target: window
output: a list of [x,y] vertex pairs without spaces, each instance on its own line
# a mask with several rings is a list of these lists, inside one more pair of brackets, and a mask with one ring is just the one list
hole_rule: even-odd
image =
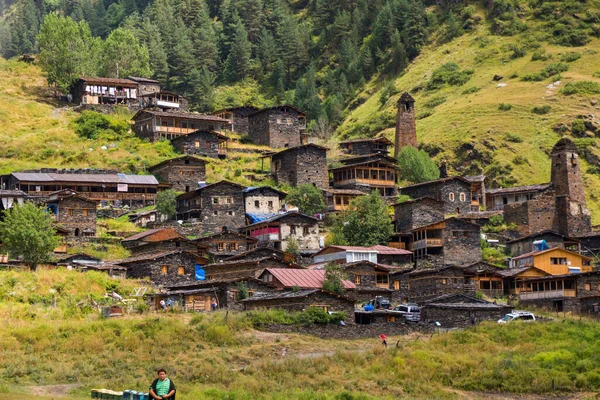
[[268,206],[269,208],[273,208],[273,201],[268,201]]
[[233,204],[233,198],[231,197],[227,197],[226,200],[226,204]]
[[213,210],[213,215],[216,216],[218,216],[219,215],[217,210],[215,210],[214,212]]
[[400,290],[401,282],[397,280],[395,280],[394,283],[394,290]]
[[445,285],[447,284],[447,278],[442,278],[442,284]]
[[276,171],[280,170],[281,166],[281,162],[280,160],[276,160],[274,164],[274,168]]
[[591,289],[591,284],[590,282],[586,282],[585,285],[585,289],[586,291],[590,291]]
[[229,249],[233,251],[237,251],[239,248],[239,243],[235,242],[230,242],[229,245]]
[[219,198],[217,197],[212,197],[212,203],[215,204],[219,204]]
[[219,242],[218,245],[218,251],[224,251],[226,246],[227,245],[223,242]]
[[449,199],[450,201],[454,201],[455,197],[454,193],[449,193]]
[[454,238],[458,238],[459,236],[459,232],[457,231],[452,231],[452,237]]
[[469,232],[467,231],[463,231],[463,237],[468,238],[469,236]]
[[461,202],[462,202],[466,201],[466,197],[465,193],[460,193],[459,197]]
[[305,227],[307,226],[303,227],[303,235],[306,236],[310,234],[310,232],[309,227]]
[[161,268],[161,275],[167,275],[168,273],[168,266],[164,265]]
[[185,273],[185,267],[183,266],[179,266],[178,269],[177,274],[180,275],[184,275]]
[[361,276],[359,275],[355,275],[354,278],[354,282],[356,285],[360,285],[361,283]]
[[387,316],[387,322],[390,323],[395,323],[396,321],[396,317],[394,316]]
[[551,264],[554,265],[567,265],[567,258],[563,258],[551,257]]
[[341,205],[342,203],[342,198],[338,196],[336,196],[335,199],[336,199],[335,201],[337,205]]
[[261,207],[260,206],[260,202],[257,200],[254,201],[254,206],[257,208]]
[[389,284],[389,275],[385,274],[377,274],[376,277],[376,283],[379,284]]
[[295,236],[296,232],[296,226],[294,225],[290,225],[290,234],[294,234]]
[[194,143],[194,147],[197,149],[200,148],[200,141],[196,140]]
[[82,216],[87,217],[88,215],[88,209],[82,209]]
[[71,209],[67,209],[67,214],[68,216],[72,216],[73,214],[73,210]]
[[230,216],[234,216],[235,215],[234,211],[228,211],[228,215]]

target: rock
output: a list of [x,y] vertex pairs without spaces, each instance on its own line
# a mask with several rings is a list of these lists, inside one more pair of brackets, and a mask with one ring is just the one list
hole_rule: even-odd
[[561,123],[554,125],[552,128],[556,133],[563,134],[569,131],[569,127],[565,124],[564,123]]
[[505,87],[508,85],[505,83],[500,83],[496,86],[499,88]]
[[590,103],[592,106],[596,106],[598,104],[598,100],[596,99],[592,99],[590,102]]
[[102,151],[103,150],[107,150],[108,149],[107,146],[103,145],[104,146],[101,146]]
[[493,81],[499,81],[503,79],[504,77],[500,75],[496,74],[493,77]]

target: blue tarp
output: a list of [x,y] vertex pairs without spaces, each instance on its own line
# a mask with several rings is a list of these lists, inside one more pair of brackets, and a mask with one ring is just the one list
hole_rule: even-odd
[[262,214],[255,214],[247,213],[246,215],[248,216],[250,220],[250,224],[252,224],[263,221],[270,218],[274,217],[276,214],[272,213]]
[[534,251],[537,251],[548,250],[550,247],[547,245],[546,240],[537,240],[533,242]]
[[200,281],[204,281],[206,279],[205,272],[205,271],[202,265],[196,264],[195,269],[195,279]]

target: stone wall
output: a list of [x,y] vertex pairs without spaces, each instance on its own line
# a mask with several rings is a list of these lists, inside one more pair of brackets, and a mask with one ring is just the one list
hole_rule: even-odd
[[[372,265],[366,264],[356,264],[358,265],[353,265],[344,269],[345,274],[349,280],[355,283],[358,289],[378,289],[377,284],[377,274]],[[360,283],[356,283],[356,276],[360,277]],[[382,271],[380,273],[388,276],[388,282],[389,280],[389,274]]]
[[224,226],[230,229],[236,229],[245,225],[245,220],[244,199],[242,189],[239,185],[231,184],[227,182],[218,184],[210,185],[200,190],[202,201],[202,220],[204,232],[209,233],[216,233],[221,231]]
[[275,214],[281,209],[280,194],[268,188],[261,188],[245,194],[245,212],[252,214]]
[[[534,300],[519,301],[518,306],[533,307],[545,310],[551,312],[556,312],[557,308],[557,303],[562,303],[562,312],[566,312],[578,314],[581,312],[581,301],[577,298],[570,298],[563,297],[559,298],[555,298]],[[538,318],[537,314],[535,318]]]
[[446,221],[446,227],[443,231],[443,245],[444,263],[447,265],[466,265],[477,262],[482,260],[482,256],[480,238],[480,227],[476,225],[457,219],[452,218]]
[[541,240],[545,240],[547,245],[551,248],[564,248],[564,240],[562,237],[552,233],[545,233],[532,237],[528,237],[525,239],[510,243],[506,244],[511,255],[514,257],[534,251],[533,246],[533,241]]
[[246,108],[237,108],[232,110],[233,118],[234,132],[240,135],[249,135],[249,120],[248,115],[256,112],[256,108],[252,107],[248,107]]
[[[195,267],[196,257],[184,252],[179,252],[154,260],[139,261],[134,264],[128,264],[127,278],[150,278],[151,281],[160,286],[172,286],[192,283],[195,282]],[[180,266],[184,267],[184,274],[179,275],[178,272]],[[162,270],[163,265],[167,267],[167,273],[163,275]]]
[[187,135],[181,136],[172,140],[173,147],[181,153],[188,155],[193,155],[216,158],[219,156],[218,150],[219,140],[215,134],[207,131],[197,131]]
[[396,121],[395,144],[395,158],[403,146],[410,146],[417,147],[416,124],[414,111],[414,101],[399,101],[398,106]]
[[413,201],[401,203],[394,206],[394,210],[396,230],[398,232],[408,231],[420,227],[429,225],[444,219],[444,203],[425,198],[425,199],[418,201]]
[[280,230],[280,237],[283,238],[281,250],[286,251],[288,244],[288,238],[293,237],[297,240],[299,249],[302,250],[316,250],[320,249],[319,231],[318,222],[299,217],[288,217],[281,221]]
[[420,303],[442,295],[460,293],[465,293],[465,280],[463,271],[456,268],[450,268],[441,270],[433,270],[429,273],[421,275],[413,276],[408,275],[402,280],[406,281],[408,289],[407,295],[402,297],[407,297],[410,302]]
[[77,237],[82,236],[96,236],[96,227],[97,217],[96,202],[74,196],[62,199],[58,203],[58,214],[56,218],[56,222],[65,229],[69,231],[69,235]]
[[[263,331],[287,333],[299,333],[312,335],[322,338],[347,339],[371,338],[374,344],[382,344],[378,336],[383,333],[387,335],[389,346],[396,346],[395,342],[390,340],[389,337],[393,336],[413,334],[417,332],[430,335],[433,331],[433,324],[386,324],[373,324],[369,325],[349,324],[346,326],[335,325],[331,324],[325,325],[314,324],[310,325],[268,325],[257,328]],[[288,354],[292,355],[294,350],[288,350]]]
[[410,196],[411,198],[416,199],[423,197],[431,197],[444,202],[444,214],[468,213],[471,209],[471,184],[458,179],[451,179],[446,181],[438,181],[427,184],[403,188],[401,190],[401,194]]
[[475,307],[471,309],[440,307],[426,305],[428,306],[421,308],[421,321],[427,323],[436,321],[440,323],[442,328],[464,327],[472,325],[471,316],[474,315],[477,323],[484,321],[497,321],[513,310],[509,306],[498,306],[497,309],[481,309]]
[[535,199],[520,203],[508,204],[504,206],[504,218],[507,224],[516,224],[519,236],[525,236],[531,234],[548,230],[553,231],[559,231],[558,221],[556,219],[556,197],[553,191],[548,190]]
[[195,253],[199,251],[198,247],[195,244],[185,240],[165,240],[167,241],[147,242],[143,242],[139,245],[136,246],[129,249],[131,252],[132,256],[136,256],[144,254],[152,254],[176,251],[178,250],[182,250],[190,252]]
[[[221,254],[231,256],[250,250],[248,244],[248,238],[234,232],[225,232],[212,237],[210,237],[197,239],[198,242],[208,246],[208,250],[213,254]],[[223,244],[221,249],[219,249],[219,243]]]
[[322,189],[329,188],[329,176],[326,158],[326,150],[318,147],[308,145],[299,147],[280,153],[273,155],[271,163],[272,173],[279,184],[285,183],[291,186],[297,186],[303,184],[312,184]]
[[284,111],[281,109],[271,109],[253,114],[248,117],[248,134],[255,144],[260,145],[265,145],[275,149],[295,147],[301,145],[300,131],[301,129],[301,123],[298,117],[299,115],[297,111],[289,108]]
[[159,181],[171,184],[171,189],[180,192],[188,192],[198,188],[198,182],[206,181],[206,162],[195,158],[181,158],[174,159],[156,166],[149,169],[150,173],[156,176]]

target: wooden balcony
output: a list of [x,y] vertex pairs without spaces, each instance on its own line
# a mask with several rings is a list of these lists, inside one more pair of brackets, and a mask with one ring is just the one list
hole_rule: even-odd
[[199,129],[191,128],[172,127],[168,126],[155,126],[154,129],[157,132],[166,134],[185,135],[196,131]]
[[406,249],[406,243],[404,242],[388,242],[387,246],[390,247],[398,249]]
[[442,247],[443,245],[443,239],[433,238],[426,238],[428,239],[424,239],[413,242],[411,246],[411,250],[417,250],[422,249],[428,247]]
[[392,178],[391,180],[385,179],[384,180],[378,179],[354,178],[349,179],[338,181],[334,180],[334,186],[340,185],[340,186],[344,185],[361,184],[367,184],[373,186],[377,186],[394,187],[396,183]]
[[[78,194],[91,200],[99,201],[102,200],[145,200],[152,201],[155,199],[156,193],[140,193],[118,192],[78,192]],[[37,196],[46,196],[53,192],[47,191],[37,191],[33,193]]]
[[521,290],[519,294],[519,300],[529,300],[550,299],[566,297],[576,297],[576,289],[563,289],[561,290],[540,291],[534,292]]

